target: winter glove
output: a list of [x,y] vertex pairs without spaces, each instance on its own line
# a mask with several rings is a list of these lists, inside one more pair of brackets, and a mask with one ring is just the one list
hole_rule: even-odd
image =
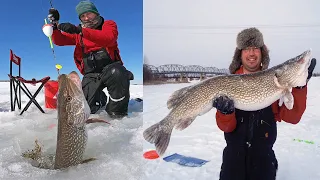
[[309,81],[312,76],[314,68],[315,68],[316,64],[316,60],[314,57],[311,61],[311,62],[308,69],[308,73],[307,82]]
[[[308,71],[307,84],[308,82],[312,76],[314,68],[315,68],[316,64],[316,60],[314,57],[311,61],[311,62],[308,68]],[[299,86],[295,88],[301,89],[305,87],[306,86]]]
[[223,114],[230,114],[234,112],[235,108],[234,109],[234,104],[233,100],[228,97],[223,95],[224,96],[221,96],[217,98],[213,101],[213,107],[214,107]]
[[128,77],[129,80],[134,80],[134,76],[132,72],[128,70],[127,69]]
[[80,26],[76,26],[70,23],[62,23],[58,25],[58,29],[67,33],[72,34],[79,34],[81,32],[81,28]]
[[55,8],[50,8],[49,10],[48,17],[49,21],[54,24],[55,24],[59,21],[60,17],[58,10],[54,9]]

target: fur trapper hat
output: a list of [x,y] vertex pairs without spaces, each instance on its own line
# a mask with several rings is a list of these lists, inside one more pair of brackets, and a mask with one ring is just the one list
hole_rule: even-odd
[[248,47],[257,47],[261,48],[262,58],[261,64],[262,62],[262,68],[260,69],[264,70],[268,68],[270,59],[269,56],[269,52],[264,42],[262,33],[256,28],[252,27],[253,28],[248,28],[243,30],[237,35],[236,42],[237,46],[234,54],[233,59],[229,67],[229,71],[232,75],[233,74],[239,69],[242,63],[241,62],[241,53],[242,49],[244,49]]

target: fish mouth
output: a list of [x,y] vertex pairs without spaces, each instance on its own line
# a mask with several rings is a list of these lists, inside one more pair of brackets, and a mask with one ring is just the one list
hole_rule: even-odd
[[81,82],[78,74],[74,71],[71,72],[71,73],[67,75],[68,74],[63,74],[59,75],[58,79],[59,89],[58,94],[59,94],[63,91],[72,96],[81,94]]
[[68,78],[72,80],[71,81],[77,85],[79,89],[82,89],[82,86],[80,78],[77,72],[73,71],[69,73]]
[[298,62],[304,64],[303,70],[306,71],[308,71],[309,65],[310,67],[312,57],[311,56],[311,49],[308,50],[303,53],[302,54],[300,58],[300,60],[298,60]]
[[298,56],[296,57],[296,61],[298,61],[298,62],[303,64],[307,64],[308,68],[309,67],[311,60],[311,50],[312,52],[311,48],[307,50]]
[[307,52],[306,53],[305,58],[308,59],[307,67],[308,69],[311,63],[312,58],[311,55],[311,49]]
[[299,69],[304,71],[304,70],[308,69],[309,65],[310,67],[311,61],[311,49],[309,49],[305,51],[299,55],[294,58],[293,58],[288,62],[294,63],[298,63],[301,68]]
[[310,49],[304,52],[300,55],[296,57],[296,63],[298,63],[300,67],[298,68],[300,69],[295,72],[296,75],[294,76],[297,77],[293,80],[293,84],[296,86],[302,86],[306,85],[307,81],[308,73],[308,69],[311,63],[312,58],[311,53],[311,49]]
[[68,78],[66,74],[62,74],[58,76],[58,78],[59,90],[62,89],[64,89],[66,84],[67,78]]

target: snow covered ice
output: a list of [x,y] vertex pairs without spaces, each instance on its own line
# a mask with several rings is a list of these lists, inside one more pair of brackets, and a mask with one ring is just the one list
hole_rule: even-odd
[[[143,175],[142,179],[163,180],[218,180],[222,159],[222,155],[223,149],[226,145],[223,133],[217,126],[215,118],[216,109],[213,109],[203,116],[198,116],[194,122],[189,127],[182,131],[179,131],[174,129],[167,149],[163,157],[153,160],[144,160]],[[312,77],[309,82],[307,100],[307,108],[299,123],[295,125],[282,122],[277,123],[278,129],[277,140],[274,146],[275,153],[278,160],[279,166],[277,177],[278,180],[300,180],[304,179],[313,180],[320,180],[320,174],[319,168],[320,162],[320,116],[319,112],[320,106],[320,77]],[[169,112],[166,106],[167,99],[174,91],[197,82],[193,80],[191,83],[177,84],[155,85],[144,86],[144,100],[143,129],[147,128],[163,119]],[[210,161],[200,167],[185,167],[172,162],[167,162],[161,159],[174,153],[203,159]],[[144,148],[144,152],[156,148],[151,144],[144,140],[143,144]],[[314,144],[309,144],[304,142],[294,141],[294,139],[300,139],[314,142]]]
[[[119,121],[110,121],[111,125],[102,123],[88,124],[88,142],[85,157],[95,157],[97,160],[70,168],[64,171],[40,169],[32,166],[25,158],[21,157],[21,152],[34,148],[34,142],[37,138],[45,153],[54,153],[56,145],[57,115],[55,110],[45,109],[46,114],[42,114],[33,103],[21,117],[18,111],[10,113],[10,100],[9,83],[1,81],[0,86],[0,180],[52,180],[56,179],[61,180],[74,179],[78,180],[93,179],[98,180],[102,179],[119,180],[210,180],[218,180],[221,163],[222,153],[225,143],[223,133],[217,128],[215,117],[215,109],[202,116],[198,117],[188,128],[182,131],[174,130],[167,150],[163,157],[153,160],[143,159],[142,153],[155,147],[143,139],[142,134],[143,130],[165,117],[169,111],[166,107],[166,102],[169,96],[176,90],[196,82],[180,84],[150,85],[142,87],[142,85],[131,85],[131,98],[143,98],[143,114],[142,110],[142,103],[130,101],[129,111],[133,113],[129,117]],[[300,122],[294,125],[283,122],[278,123],[278,135],[274,148],[279,164],[277,180],[299,180],[303,179],[314,180],[320,180],[320,116],[318,112],[320,108],[320,77],[312,77],[308,86],[307,108]],[[175,153],[210,161],[200,167],[186,167],[170,162],[165,162],[162,158]],[[37,97],[37,101],[44,107],[44,95],[42,91]],[[28,102],[28,98],[22,93],[22,108]],[[292,139],[301,139],[315,142],[313,144],[295,141]],[[33,86],[28,86],[33,93],[38,88]],[[105,112],[100,112],[99,116],[103,117]]]
[[[133,180],[140,179],[142,172],[142,165],[143,161],[142,152],[143,148],[142,127],[143,123],[142,118],[143,102],[139,102],[132,100],[129,103],[129,118],[125,118],[121,120],[109,120],[105,118],[111,125],[103,123],[96,123],[87,125],[88,137],[87,149],[84,155],[84,159],[93,157],[97,159],[88,163],[69,168],[68,170],[56,170],[40,169],[32,166],[29,161],[21,156],[21,153],[34,148],[36,138],[42,148],[43,154],[51,154],[55,153],[57,134],[57,111],[53,109],[46,109],[44,106],[44,90],[41,91],[36,98],[40,105],[45,110],[45,114],[41,113],[33,103],[25,113],[21,116],[19,115],[20,111],[10,112],[10,86],[9,82],[0,82],[0,180],[57,180],[73,180],[102,179]],[[143,98],[143,89],[142,85],[131,85],[130,89],[131,98]],[[30,99],[22,91],[22,110]],[[26,85],[33,94],[39,86]],[[102,118],[106,117],[106,111],[99,111],[98,116]]]

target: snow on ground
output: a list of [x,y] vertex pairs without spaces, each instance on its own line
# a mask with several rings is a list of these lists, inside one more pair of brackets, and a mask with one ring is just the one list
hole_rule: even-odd
[[[224,139],[223,132],[219,130],[216,124],[215,115],[216,110],[212,109],[211,111],[204,115],[197,118],[188,128],[182,131],[174,130],[167,150],[163,157],[153,160],[144,159],[143,179],[162,180],[218,180],[220,168],[222,160],[222,152],[226,144]],[[294,125],[283,122],[278,123],[278,133],[277,140],[274,146],[275,153],[278,160],[279,166],[277,177],[278,180],[299,180],[303,179],[314,180],[320,180],[320,174],[319,168],[320,162],[320,116],[318,111],[320,108],[320,77],[312,77],[308,84],[307,108],[299,124]],[[176,90],[194,83],[158,85],[152,85],[144,86],[144,98],[143,129],[147,128],[163,119],[170,111],[166,108],[166,102],[170,95]],[[186,167],[173,163],[164,161],[162,158],[174,153],[175,153],[211,161],[200,167]],[[144,140],[143,144],[144,148],[144,152],[154,149],[154,145]],[[314,141],[315,145],[302,142],[294,141],[295,138],[305,140]]]
[[[25,113],[20,117],[19,110],[10,113],[10,86],[8,82],[0,82],[0,180],[24,180],[28,179],[37,180],[68,180],[82,180],[93,179],[97,180],[104,179],[131,180],[140,179],[142,172],[142,165],[143,161],[142,154],[143,143],[142,132],[142,116],[143,104],[136,101],[130,101],[129,108],[130,118],[125,118],[122,120],[117,120],[109,121],[113,126],[101,123],[91,124],[87,125],[88,133],[88,142],[85,157],[95,157],[97,160],[64,170],[51,170],[41,169],[34,167],[25,159],[21,157],[21,153],[29,149],[34,148],[36,138],[42,146],[44,153],[55,153],[57,134],[57,111],[54,109],[48,109],[44,108],[44,90],[40,92],[36,99],[46,112],[45,115],[41,113],[33,103]],[[131,85],[131,98],[143,98],[143,89],[142,85]],[[27,96],[22,93],[22,109],[29,100]],[[38,86],[27,85],[30,91],[35,92]],[[106,113],[101,110],[99,117],[106,117]]]
[[[210,161],[201,167],[185,167],[174,163],[166,162],[160,158],[153,160],[143,159],[142,155],[146,150],[154,149],[153,145],[145,141],[142,136],[143,130],[165,117],[169,111],[166,107],[166,101],[173,91],[191,84],[190,83],[147,86],[131,85],[131,98],[143,98],[143,114],[142,110],[142,103],[130,101],[129,111],[132,112],[131,117],[120,120],[109,121],[113,125],[103,124],[91,124],[87,126],[89,138],[85,157],[96,157],[98,160],[64,170],[47,170],[34,167],[25,159],[20,156],[21,152],[33,148],[35,139],[39,141],[45,153],[54,153],[56,144],[57,117],[56,110],[45,109],[46,114],[42,114],[35,105],[31,105],[27,112],[20,116],[18,111],[10,113],[10,106],[9,83],[1,82],[0,87],[0,179],[8,180],[15,179],[19,180],[32,179],[38,180],[69,179],[92,179],[133,180],[137,179],[170,180],[195,180],[218,179],[221,162],[222,151],[225,145],[223,134],[217,127],[215,119],[215,109],[198,118],[186,129],[182,131],[173,130],[170,143],[164,157],[176,153],[208,160]],[[314,180],[320,179],[319,165],[320,161],[320,115],[316,112],[320,108],[318,88],[320,90],[320,77],[312,77],[309,82],[307,108],[299,124],[293,125],[282,122],[278,124],[278,136],[274,148],[279,163],[278,180],[299,180],[303,179]],[[37,96],[37,100],[44,108],[44,96],[43,91]],[[312,141],[316,144],[309,144],[301,142],[293,141],[294,138]],[[22,108],[27,103],[28,99],[24,94]],[[38,87],[28,86],[33,93]],[[103,118],[106,114],[102,111],[99,116]],[[142,125],[142,113],[143,115],[143,128]]]

